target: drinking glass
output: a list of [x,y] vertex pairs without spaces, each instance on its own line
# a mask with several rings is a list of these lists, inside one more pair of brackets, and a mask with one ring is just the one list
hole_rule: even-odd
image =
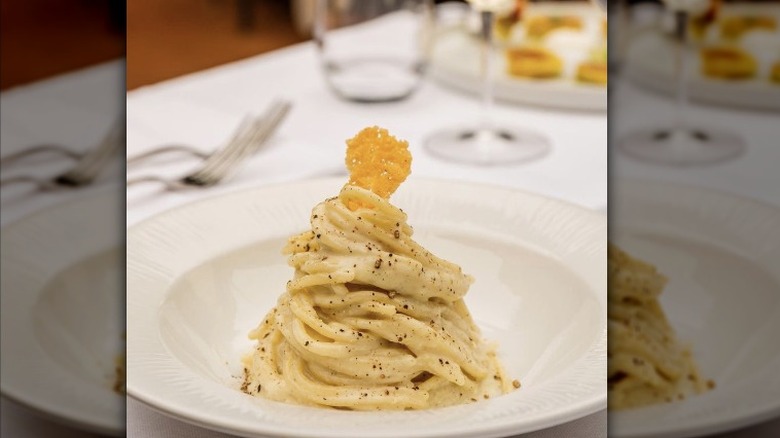
[[337,95],[348,100],[358,102],[385,102],[401,100],[411,95],[420,85],[426,71],[433,28],[433,0],[316,0],[313,32],[326,82]]
[[688,166],[712,164],[735,158],[745,150],[745,144],[741,137],[727,130],[691,124],[686,118],[689,109],[688,98],[688,75],[689,71],[688,28],[691,11],[699,8],[708,0],[665,0],[667,6],[674,11],[675,19],[675,106],[672,116],[673,122],[666,126],[640,129],[618,140],[618,147],[627,154],[641,161],[667,165]]
[[496,10],[505,7],[506,0],[469,0],[470,5],[480,14],[481,76],[481,107],[480,122],[474,127],[444,129],[433,133],[426,139],[424,146],[430,153],[445,160],[478,165],[505,165],[530,161],[543,157],[550,149],[550,142],[542,133],[494,123],[492,116],[492,109],[494,102],[494,79],[495,57],[493,46],[493,33]]

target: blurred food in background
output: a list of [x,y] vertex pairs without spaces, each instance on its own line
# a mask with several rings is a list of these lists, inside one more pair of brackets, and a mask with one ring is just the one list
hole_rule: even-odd
[[[511,7],[497,13],[494,31],[496,66],[495,79],[496,99],[508,102],[556,108],[601,111],[606,110],[607,92],[607,17],[603,10],[592,2],[582,0],[564,1],[538,1],[519,0],[507,2]],[[435,38],[431,66],[433,79],[445,85],[473,93],[479,93],[479,15],[466,10],[459,21],[440,22]]]
[[[775,0],[757,1],[739,1],[709,0],[704,2],[704,8],[691,12],[688,27],[690,69],[688,77],[688,86],[691,99],[695,101],[761,109],[780,109],[780,87],[776,87],[775,66],[780,60],[780,2]],[[641,2],[632,8],[633,34],[628,36],[626,66],[626,75],[632,80],[646,87],[667,93],[672,91],[675,65],[672,15],[657,8],[652,19],[644,13],[645,26],[638,26],[638,8],[648,13],[653,2]]]

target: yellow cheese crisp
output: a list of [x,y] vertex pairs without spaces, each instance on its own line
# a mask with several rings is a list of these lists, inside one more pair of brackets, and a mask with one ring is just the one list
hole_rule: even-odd
[[[395,138],[385,129],[375,126],[363,129],[351,139],[347,140],[346,166],[350,173],[349,185],[358,186],[371,191],[387,200],[410,174],[412,157],[408,149],[408,142]],[[349,206],[353,211],[358,205],[354,204]]]

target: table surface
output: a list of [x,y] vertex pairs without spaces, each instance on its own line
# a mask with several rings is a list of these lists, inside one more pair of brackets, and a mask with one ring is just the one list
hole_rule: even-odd
[[[306,43],[133,91],[126,96],[127,140],[128,156],[171,142],[190,144],[207,152],[220,144],[247,113],[260,113],[275,97],[291,100],[295,107],[275,135],[233,178],[216,188],[183,193],[160,193],[156,187],[132,187],[127,194],[127,223],[128,227],[160,212],[191,201],[245,188],[330,175],[343,170],[344,140],[365,126],[379,124],[409,141],[414,160],[412,178],[454,179],[506,186],[547,195],[589,208],[605,211],[607,204],[607,126],[605,113],[562,111],[499,104],[495,110],[496,120],[540,130],[550,137],[553,149],[550,155],[536,162],[513,166],[483,167],[443,162],[427,154],[421,146],[424,138],[436,129],[464,124],[479,117],[479,100],[429,82],[407,101],[390,104],[359,105],[339,100],[329,92],[320,74],[314,44]],[[97,140],[119,114],[124,63],[115,62],[2,93],[2,154],[6,154],[33,143],[54,140],[86,149]],[[614,158],[618,175],[671,180],[709,186],[779,204],[780,200],[768,187],[765,174],[778,144],[759,144],[758,134],[747,155],[709,171],[669,169],[633,162],[619,155]],[[224,435],[182,423],[159,414],[135,400],[128,400],[127,416],[128,436],[159,437],[216,437]],[[10,401],[2,399],[2,435],[21,437],[41,436],[43,430],[64,437],[85,435],[38,419]],[[66,194],[27,196],[20,192],[3,192],[3,220],[4,225],[69,197],[89,196],[90,189]],[[570,423],[526,435],[533,438],[567,436],[606,437],[606,414],[605,410]],[[127,169],[128,176],[152,173],[167,175],[183,174],[196,163],[177,160],[144,164],[141,169]],[[628,84],[620,84],[623,99],[644,99],[661,108],[668,100],[648,94]],[[745,121],[761,131],[777,116],[752,113]],[[733,121],[742,114],[724,108],[707,108],[711,117]],[[101,179],[101,185],[115,184],[119,169]],[[780,420],[760,426],[763,430],[780,431]]]
[[[247,187],[328,175],[343,170],[344,141],[363,127],[376,124],[387,128],[397,136],[408,140],[413,157],[413,178],[456,179],[514,187],[552,196],[590,208],[604,208],[607,202],[606,179],[606,113],[559,112],[512,106],[496,107],[496,120],[538,129],[550,136],[554,151],[544,159],[524,166],[481,167],[443,162],[427,154],[421,146],[425,137],[436,129],[466,124],[479,116],[478,100],[428,82],[407,101],[389,104],[360,105],[339,100],[328,90],[320,74],[314,44],[306,43],[276,52],[129,93],[127,102],[128,136],[128,156],[168,142],[181,141],[208,150],[227,136],[245,114],[261,112],[274,97],[292,100],[293,111],[274,137],[230,182],[207,193],[186,193],[160,196],[141,188],[130,188],[127,199],[128,226],[162,210],[200,198]],[[202,436],[219,436],[161,416],[132,399],[128,404],[129,436],[180,436],[197,432]],[[606,412],[602,411],[580,420],[529,436],[605,436]],[[161,172],[186,172],[185,163],[181,167],[165,164]],[[137,172],[130,170],[129,176],[149,172],[145,169]]]

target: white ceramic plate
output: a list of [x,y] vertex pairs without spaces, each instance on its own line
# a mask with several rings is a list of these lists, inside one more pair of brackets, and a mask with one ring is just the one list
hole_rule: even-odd
[[610,413],[610,432],[619,437],[687,437],[708,435],[738,428],[780,415],[780,381],[776,378],[780,365],[780,345],[777,341],[780,323],[780,209],[729,194],[674,184],[646,181],[623,181],[614,188],[610,214],[614,220],[610,235],[627,251],[656,265],[670,280],[661,298],[662,305],[680,339],[690,344],[703,376],[715,380],[716,388],[702,395],[689,397],[684,401],[633,410]]
[[[123,274],[121,206],[113,190],[93,194],[38,212],[4,228],[2,232],[2,302],[0,308],[2,328],[1,385],[3,395],[44,414],[75,427],[105,434],[119,435],[124,432],[125,416],[124,396],[113,391],[116,361],[122,350],[124,322],[121,282]],[[104,212],[99,216],[87,216],[87,212]]]
[[288,236],[306,229],[312,206],[338,193],[344,179],[327,179],[255,189],[213,198],[175,209],[137,225],[128,232],[127,276],[128,286],[128,393],[158,410],[188,422],[242,436],[357,437],[496,437],[541,429],[584,416],[606,407],[606,221],[603,215],[535,195],[500,188],[462,183],[410,180],[393,197],[393,203],[407,211],[417,240],[439,255],[456,262],[477,279],[466,300],[486,337],[497,341],[508,374],[521,380],[524,387],[513,393],[472,404],[433,410],[397,412],[353,412],[289,405],[252,397],[239,391],[240,358],[252,348],[247,336],[275,303],[292,273],[280,251]]
[[[565,31],[560,31],[548,37],[550,47],[564,59],[564,70],[562,78],[558,79],[537,80],[514,77],[506,73],[506,61],[502,51],[494,52],[496,73],[494,83],[496,98],[508,102],[567,109],[607,111],[607,87],[581,83],[574,80],[574,73],[577,65],[587,57],[592,38],[588,35]],[[440,31],[435,39],[431,60],[431,73],[433,78],[447,85],[470,93],[479,94],[482,89],[480,74],[480,49],[479,40],[462,25],[454,25]],[[574,4],[570,5],[557,5],[553,8],[534,8],[537,13],[544,13],[546,9],[565,11],[582,16],[586,19],[587,29],[598,26],[599,14],[591,4]]]

